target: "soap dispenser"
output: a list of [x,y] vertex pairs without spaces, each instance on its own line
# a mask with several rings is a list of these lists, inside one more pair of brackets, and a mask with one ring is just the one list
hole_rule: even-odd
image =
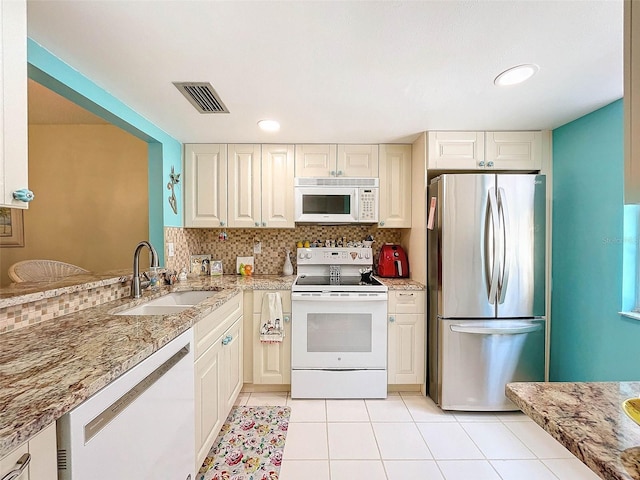
[[290,251],[286,250],[284,267],[283,268],[283,275],[288,276],[292,275],[293,273],[293,267],[290,258]]

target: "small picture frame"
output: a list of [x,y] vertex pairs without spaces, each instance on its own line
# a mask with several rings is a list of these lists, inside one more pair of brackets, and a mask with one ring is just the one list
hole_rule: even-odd
[[201,255],[190,255],[190,273],[194,275],[210,275],[211,269],[210,271],[211,258],[210,254],[205,254]]
[[210,275],[212,276],[216,276],[223,275],[223,264],[222,260],[211,260],[210,267]]

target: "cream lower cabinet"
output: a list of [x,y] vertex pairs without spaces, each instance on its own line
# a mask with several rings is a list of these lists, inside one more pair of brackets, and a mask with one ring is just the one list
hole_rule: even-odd
[[243,336],[242,293],[238,294],[194,325],[195,351],[195,429],[196,471],[200,468],[219,432],[243,385]]
[[253,384],[290,384],[291,370],[291,291],[279,291],[282,299],[285,334],[283,342],[273,343],[264,343],[260,341],[260,328],[262,324],[261,312],[264,295],[272,291],[262,290],[253,290],[253,329],[252,333],[253,343]]
[[398,290],[389,292],[388,315],[388,384],[425,384],[426,339],[425,334],[425,291],[417,291]]
[[380,145],[379,178],[380,185],[379,204],[379,228],[411,228],[411,157],[412,145]]
[[25,454],[30,454],[30,460],[28,465],[20,476],[8,478],[19,480],[57,480],[58,476],[57,461],[56,425],[53,423],[37,434],[28,441],[11,452],[0,460],[0,478],[4,478],[8,473],[20,468],[18,461]]

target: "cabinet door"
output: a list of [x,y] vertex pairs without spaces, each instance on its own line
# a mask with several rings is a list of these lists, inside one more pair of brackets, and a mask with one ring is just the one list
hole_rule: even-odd
[[[29,453],[28,444],[29,443],[25,443],[14,450],[0,460],[0,478],[2,477],[11,471],[19,467],[16,462],[19,460],[22,455]],[[30,480],[29,472],[29,468],[27,467],[24,472],[19,478],[19,480]]]
[[355,177],[378,177],[379,171],[378,145],[338,145],[337,154],[337,167],[336,176]]
[[261,226],[272,228],[294,228],[294,145],[262,145],[262,221]]
[[221,416],[222,409],[220,401],[223,396],[223,380],[221,363],[223,346],[221,341],[216,341],[195,363],[195,436],[196,458],[196,471],[200,468],[225,419]]
[[236,227],[254,228],[261,226],[261,145],[251,145],[237,144],[228,146],[228,177],[229,199],[228,209],[229,213],[228,227]]
[[225,226],[227,219],[227,150],[226,145],[212,144],[193,144],[185,146],[185,226],[209,228]]
[[29,478],[36,480],[57,480],[58,476],[57,461],[57,449],[56,426],[54,422],[31,439],[28,444],[29,452],[31,455],[31,461],[29,467]]
[[384,228],[411,228],[411,145],[380,145],[380,170],[379,227]]
[[242,336],[243,330],[243,320],[241,316],[225,334],[223,338],[222,358],[221,362],[224,387],[222,391],[222,397],[220,403],[222,409],[220,417],[224,420],[233,406],[236,399],[243,385],[243,340]]
[[485,139],[485,164],[487,168],[491,168],[503,170],[539,170],[542,165],[542,133],[538,131],[533,131],[517,132],[511,131],[509,132],[486,132]]
[[261,342],[259,336],[261,324],[261,312],[263,296],[271,291],[265,291],[253,290],[253,326],[252,330],[253,344],[253,384],[290,384],[291,366],[290,360],[291,352],[291,291],[278,291],[281,295],[284,321],[285,336],[282,342],[269,344]]
[[421,384],[425,382],[424,373],[425,351],[424,314],[392,314],[389,317],[388,341],[389,345],[388,356],[388,382],[392,384]]
[[0,177],[0,206],[16,208],[28,208],[28,203],[13,199],[13,191],[28,188],[27,120],[27,16],[25,0],[10,1],[2,0],[0,7],[0,106],[0,163],[3,173]]
[[335,176],[336,172],[336,145],[320,144],[301,144],[295,146],[295,177],[320,177]]
[[484,167],[484,132],[450,132],[428,132],[428,168],[433,169],[460,170],[472,170]]

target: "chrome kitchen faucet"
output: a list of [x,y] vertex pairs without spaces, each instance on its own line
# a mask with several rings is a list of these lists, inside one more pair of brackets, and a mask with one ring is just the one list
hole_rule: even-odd
[[142,241],[137,246],[134,252],[133,264],[132,293],[132,298],[141,298],[141,290],[149,286],[151,282],[147,280],[141,283],[139,269],[139,257],[141,249],[145,246],[148,247],[151,253],[151,267],[158,267],[159,265],[157,252],[153,246],[147,241]]

